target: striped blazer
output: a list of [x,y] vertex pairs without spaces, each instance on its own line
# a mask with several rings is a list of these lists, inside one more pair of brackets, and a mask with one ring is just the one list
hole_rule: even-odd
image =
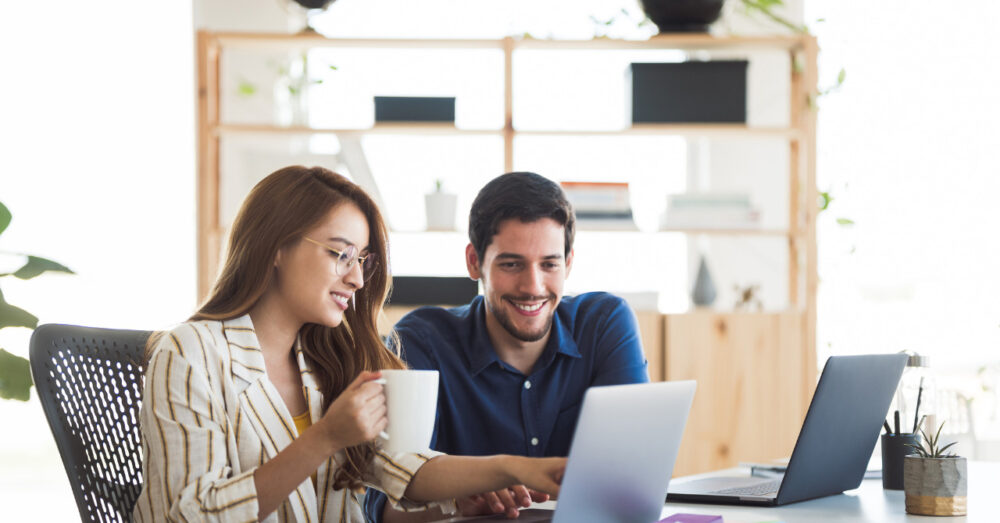
[[[272,383],[266,378],[264,358],[248,314],[233,320],[185,322],[162,336],[147,365],[140,417],[143,451],[143,489],[133,513],[134,521],[256,521],[258,509],[253,470],[289,445],[298,434],[292,417]],[[363,522],[363,491],[335,490],[331,487],[336,469],[347,458],[341,450],[316,470],[316,487],[308,477],[264,522]],[[385,492],[396,506],[405,510],[419,510],[429,507],[404,499],[403,494],[416,470],[437,453],[387,455],[379,450],[364,479],[365,484]],[[304,395],[313,421],[322,418],[323,397],[298,344],[297,357],[302,378]],[[453,511],[453,502],[439,504],[446,513]]]

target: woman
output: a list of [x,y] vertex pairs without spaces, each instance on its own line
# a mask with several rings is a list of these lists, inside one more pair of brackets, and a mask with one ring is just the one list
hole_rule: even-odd
[[555,495],[565,462],[564,458],[534,459],[510,456],[474,457],[447,456],[432,452],[389,456],[372,441],[387,424],[385,401],[378,379],[380,369],[405,368],[400,359],[385,348],[375,326],[388,290],[386,227],[373,201],[356,185],[326,169],[295,166],[276,171],[254,187],[234,222],[224,268],[207,301],[189,321],[157,338],[148,362],[140,417],[144,455],[144,489],[134,511],[135,521],[172,520],[364,521],[360,503],[367,485],[383,490],[397,509],[417,510],[436,505],[450,513],[454,500],[519,484]]

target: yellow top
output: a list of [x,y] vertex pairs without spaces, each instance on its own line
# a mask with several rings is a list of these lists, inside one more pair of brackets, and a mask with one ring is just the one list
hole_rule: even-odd
[[301,414],[293,417],[294,422],[298,433],[300,436],[309,426],[310,428],[312,422],[310,414],[308,409]]
[[[293,416],[293,420],[295,424],[298,434],[301,435],[306,429],[310,427],[312,423],[311,416],[308,409],[301,414],[296,416]],[[315,488],[316,482],[316,475],[315,473],[311,477]]]

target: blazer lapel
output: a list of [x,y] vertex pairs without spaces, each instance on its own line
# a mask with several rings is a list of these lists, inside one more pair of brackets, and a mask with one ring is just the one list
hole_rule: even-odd
[[229,320],[223,320],[223,334],[226,339],[230,358],[233,376],[243,381],[247,385],[255,382],[266,375],[264,359],[249,314]]

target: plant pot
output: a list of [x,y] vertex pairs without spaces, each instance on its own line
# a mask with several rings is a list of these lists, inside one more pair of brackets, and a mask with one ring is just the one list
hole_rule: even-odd
[[436,231],[451,231],[455,230],[455,217],[456,211],[457,195],[443,192],[434,192],[425,195],[425,206],[427,225],[427,230]]
[[719,18],[725,0],[641,0],[642,7],[647,16],[656,24],[661,33],[682,32],[707,32],[710,25]]
[[918,456],[906,456],[904,460],[904,484],[906,512],[911,514],[941,516],[958,516],[967,514],[967,460],[963,457],[941,458],[922,458]]

